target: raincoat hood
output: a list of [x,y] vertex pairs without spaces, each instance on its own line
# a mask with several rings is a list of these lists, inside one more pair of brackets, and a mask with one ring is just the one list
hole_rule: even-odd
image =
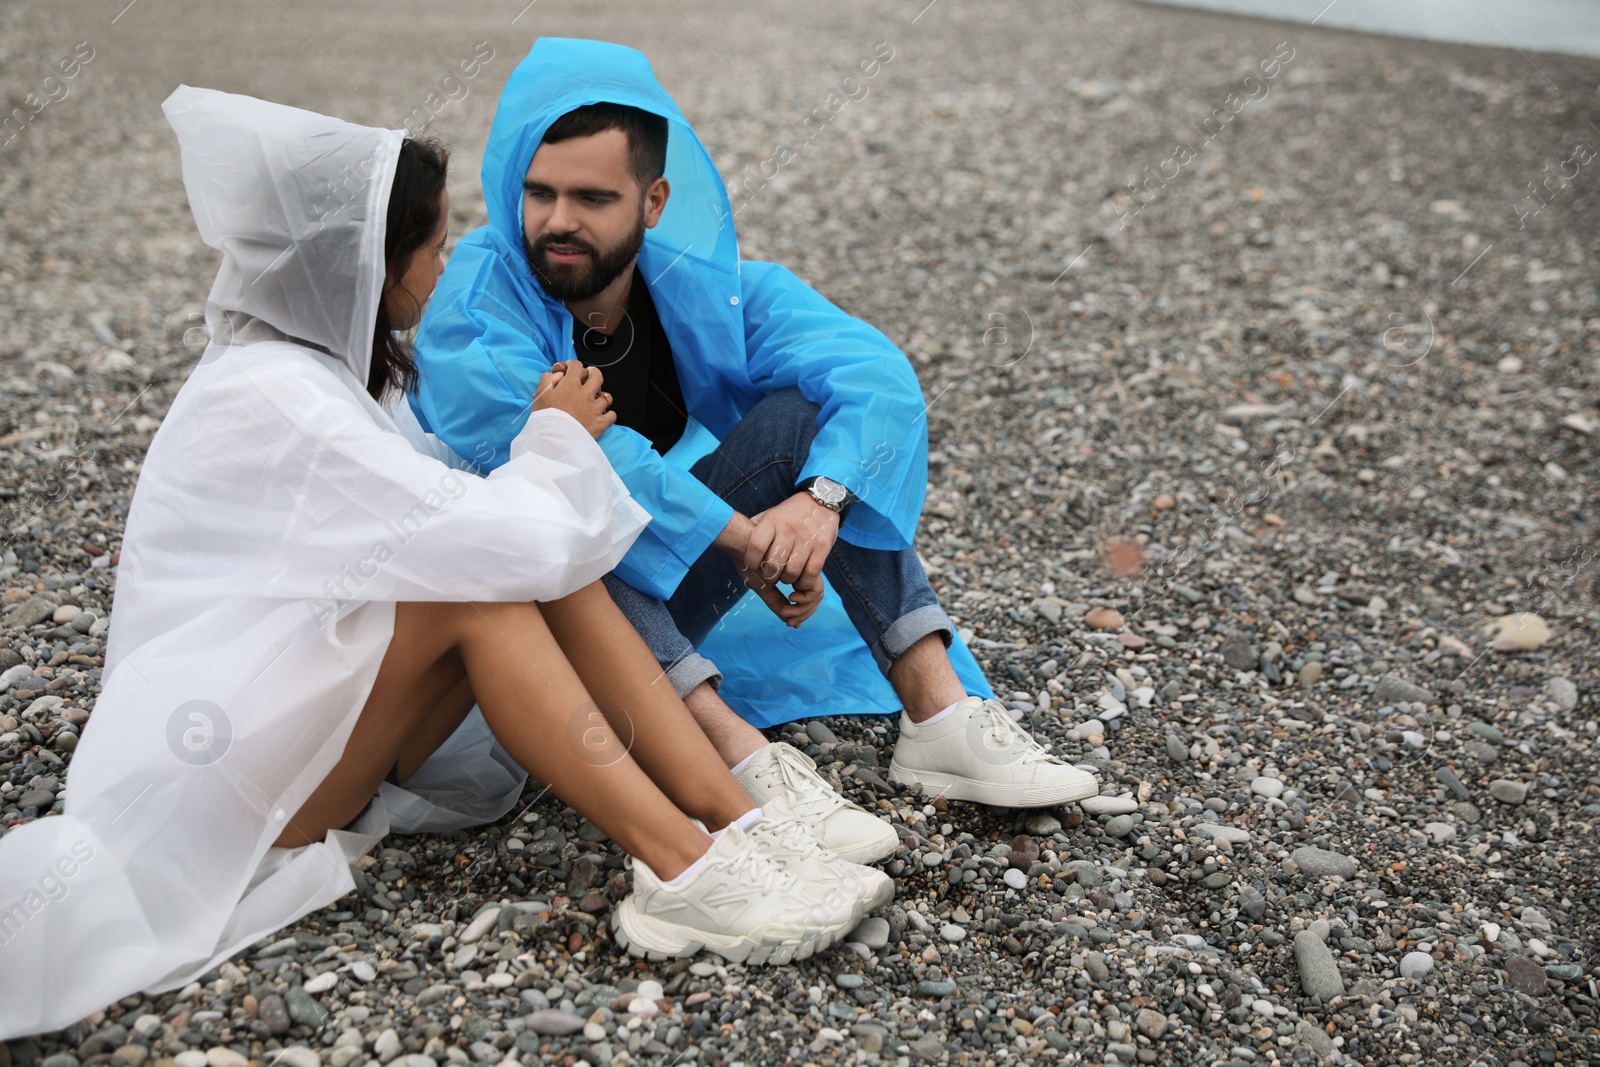
[[646,243],[713,267],[737,276],[739,264],[731,204],[723,181],[710,156],[681,111],[656,78],[645,55],[635,49],[603,41],[563,38],[540,38],[510,76],[501,96],[488,140],[481,175],[490,226],[515,249],[523,246],[522,213],[523,183],[532,158],[548,128],[563,115],[582,106],[602,102],[632,106],[669,120],[668,149],[665,174],[672,192],[657,226],[647,232]]
[[207,301],[206,318],[213,338],[237,337],[250,319],[259,320],[286,337],[326,350],[346,365],[361,383],[367,382],[376,320],[385,275],[384,230],[390,191],[404,131],[362,127],[338,119],[245,96],[180,85],[161,106],[180,143],[185,188],[202,240],[223,253],[223,261]]

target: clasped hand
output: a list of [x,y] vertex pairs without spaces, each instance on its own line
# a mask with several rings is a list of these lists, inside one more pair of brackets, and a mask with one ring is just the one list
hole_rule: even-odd
[[[822,568],[837,538],[840,520],[837,513],[818,504],[808,493],[800,492],[771,508],[750,517],[742,544],[734,543],[725,549],[748,587],[756,591],[766,605],[789,626],[796,628],[816,611],[823,592]],[[779,581],[792,587],[787,597],[776,585]]]
[[556,363],[540,377],[532,404],[534,410],[553,408],[565,411],[578,421],[590,435],[597,438],[616,421],[616,414],[611,408],[612,396],[602,389],[603,375],[598,368],[586,367],[576,359]]

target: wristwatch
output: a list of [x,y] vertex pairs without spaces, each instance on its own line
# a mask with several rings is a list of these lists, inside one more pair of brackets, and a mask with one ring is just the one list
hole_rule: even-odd
[[842,521],[851,506],[858,498],[843,485],[825,477],[817,476],[801,482],[796,488],[806,492],[820,505],[837,513]]

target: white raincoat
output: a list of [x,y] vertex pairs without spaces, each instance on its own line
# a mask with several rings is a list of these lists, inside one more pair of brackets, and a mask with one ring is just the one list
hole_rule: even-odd
[[493,744],[477,712],[403,791],[387,784],[354,824],[300,850],[271,849],[274,838],[338,760],[392,637],[396,601],[541,600],[562,597],[613,569],[647,521],[588,434],[564,412],[536,411],[518,436],[509,462],[482,479],[419,451],[415,421],[402,428],[364,391],[383,276],[384,219],[402,131],[372,129],[248,98],[181,86],[163,105],[181,145],[185,186],[203,240],[224,254],[207,310],[215,341],[179,393],[152,443],[128,512],[101,695],[70,764],[65,811],[0,836],[0,1039],[61,1028],[128,993],[179,988],[243,947],[354,889],[348,865],[397,823],[408,829],[445,828],[498,817],[515,800],[525,775]]

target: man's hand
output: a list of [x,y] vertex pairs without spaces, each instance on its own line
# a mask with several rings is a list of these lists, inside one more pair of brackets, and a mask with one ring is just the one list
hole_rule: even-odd
[[779,618],[787,625],[796,629],[812,615],[820,604],[824,587],[821,577],[813,579],[803,574],[794,587],[788,599],[788,603],[774,609]]
[[779,505],[751,517],[753,525],[744,550],[744,568],[757,574],[766,581],[780,581],[790,585],[799,585],[803,576],[815,580],[820,577],[824,563],[837,538],[840,521],[838,513],[817,503],[809,493],[798,492]]
[[[836,538],[839,521],[837,514],[817,504],[808,494],[802,493],[803,506],[793,498],[751,519],[736,512],[712,545],[728,555],[744,581],[785,624],[796,628],[812,615],[820,603],[823,590],[821,568]],[[803,551],[797,556],[792,547],[785,555],[785,564],[792,556],[796,573],[793,579],[784,579],[784,565],[766,562],[778,529],[780,517],[786,523],[799,525],[798,543]],[[768,543],[763,549],[752,552],[752,540],[764,524]],[[775,585],[781,579],[794,588],[787,598]],[[753,558],[756,565],[752,568],[746,562]]]

